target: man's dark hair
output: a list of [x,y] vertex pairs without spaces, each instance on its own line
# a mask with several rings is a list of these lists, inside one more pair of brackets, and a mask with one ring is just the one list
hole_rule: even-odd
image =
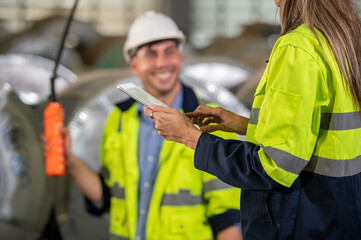
[[137,53],[139,49],[140,49],[145,46],[149,48],[153,45],[164,41],[168,41],[170,40],[175,42],[177,46],[178,47],[180,43],[180,40],[178,39],[161,39],[163,40],[158,40],[146,43],[139,46],[135,48],[129,50],[128,53],[128,54],[130,58],[131,59],[136,56]]

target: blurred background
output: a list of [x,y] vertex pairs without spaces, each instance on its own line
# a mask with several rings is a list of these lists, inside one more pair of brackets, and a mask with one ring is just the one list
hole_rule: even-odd
[[[172,17],[188,38],[184,50],[184,61],[181,77],[183,81],[195,88],[196,92],[208,101],[213,101],[244,116],[248,116],[255,90],[264,70],[273,45],[277,39],[280,31],[278,11],[272,0],[80,0],[66,43],[60,66],[57,73],[56,90],[66,113],[66,123],[72,132],[74,152],[95,171],[99,170],[98,148],[102,132],[101,127],[114,102],[127,98],[115,89],[120,82],[133,82],[140,85],[138,78],[133,77],[128,67],[123,60],[122,49],[129,26],[136,17],[149,9],[164,13]],[[39,135],[42,131],[42,114],[50,92],[49,80],[54,66],[54,62],[68,16],[73,5],[74,0],[0,0],[0,239],[65,239],[107,239],[109,216],[93,217],[86,213],[82,196],[67,176],[52,178],[45,176],[44,163]],[[361,7],[361,0],[355,2]]]

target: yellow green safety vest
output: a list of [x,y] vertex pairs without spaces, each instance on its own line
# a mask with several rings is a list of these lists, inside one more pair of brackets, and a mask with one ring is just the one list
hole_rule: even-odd
[[[169,141],[163,141],[160,156],[160,167],[154,188],[152,199],[149,208],[146,235],[148,240],[172,239],[176,240],[187,239],[198,240],[213,239],[213,233],[206,219],[231,209],[239,209],[240,189],[233,188],[211,175],[195,169],[193,161],[194,151],[184,145]],[[119,108],[115,108],[108,118],[105,127],[101,151],[102,163],[109,173],[109,177],[104,180],[112,192],[110,211],[111,219],[110,231],[112,239],[135,239],[137,218],[139,168],[137,159],[139,119],[137,111],[137,104],[133,104],[127,111],[122,112]],[[235,138],[235,135],[226,133],[221,136],[228,138]]]
[[[248,127],[247,140],[262,147],[259,152],[260,159],[265,170],[275,181],[285,186],[290,187],[299,174],[303,170],[331,177],[345,177],[360,173],[361,167],[358,158],[361,154],[361,126],[359,109],[355,108],[348,88],[345,84],[337,63],[327,41],[319,31],[318,32],[323,49],[319,45],[312,32],[304,24],[294,31],[282,38],[277,42],[271,55],[269,63],[256,91],[252,108],[252,116]],[[313,40],[313,44],[304,41],[304,36]]]

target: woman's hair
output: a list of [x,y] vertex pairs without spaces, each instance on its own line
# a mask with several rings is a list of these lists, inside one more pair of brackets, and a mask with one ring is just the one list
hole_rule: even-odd
[[288,33],[304,23],[308,27],[317,35],[315,28],[322,32],[328,41],[332,49],[341,71],[347,82],[356,105],[361,109],[361,21],[358,8],[352,0],[281,0],[281,24],[282,30],[281,35]]

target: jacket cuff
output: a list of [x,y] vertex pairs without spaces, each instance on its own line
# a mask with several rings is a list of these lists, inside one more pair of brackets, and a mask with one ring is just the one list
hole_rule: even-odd
[[231,209],[221,214],[216,215],[209,218],[208,217],[208,222],[210,223],[213,233],[214,237],[221,231],[236,224],[240,223],[240,210],[232,209]]
[[103,197],[103,198],[100,204],[97,204],[93,202],[86,197],[84,195],[85,200],[85,204],[87,212],[93,215],[97,216],[101,216],[103,213],[108,211],[110,207],[110,199],[111,195],[109,187],[106,185],[104,180],[102,176],[99,173],[99,175],[101,182]]
[[217,139],[219,138],[215,136],[207,133],[202,133],[198,140],[197,145],[195,150],[194,161],[195,168],[196,168],[203,171],[208,172],[208,165],[209,155],[211,152],[213,142]]

